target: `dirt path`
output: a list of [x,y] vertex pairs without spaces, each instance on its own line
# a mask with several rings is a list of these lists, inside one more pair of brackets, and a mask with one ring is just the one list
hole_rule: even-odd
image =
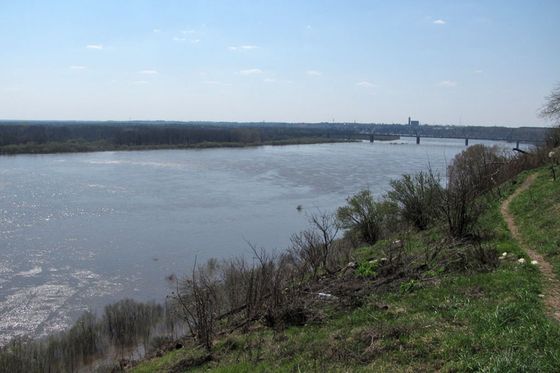
[[543,256],[535,251],[526,244],[521,235],[512,215],[509,210],[509,206],[512,200],[521,193],[529,188],[536,178],[536,173],[529,176],[518,189],[501,204],[501,212],[513,237],[528,254],[531,259],[538,261],[538,266],[544,277],[544,301],[549,315],[560,322],[560,282],[554,273],[552,265],[545,260]]

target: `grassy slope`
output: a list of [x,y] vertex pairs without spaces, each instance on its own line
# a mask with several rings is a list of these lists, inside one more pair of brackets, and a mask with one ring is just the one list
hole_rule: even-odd
[[531,188],[519,195],[511,204],[511,209],[516,221],[520,227],[520,231],[527,243],[537,251],[545,256],[546,258],[553,266],[557,275],[560,276],[560,180],[553,182],[550,171],[547,168],[538,172],[538,176]]
[[[495,372],[534,371],[556,371],[560,363],[560,327],[545,317],[542,302],[538,295],[541,291],[541,280],[539,271],[531,264],[519,265],[516,259],[525,255],[511,238],[499,213],[499,201],[495,201],[484,218],[484,225],[496,233],[492,243],[499,252],[508,251],[508,259],[501,261],[498,269],[492,272],[466,275],[450,274],[437,275],[437,281],[413,286],[401,286],[401,291],[370,296],[361,307],[345,312],[325,311],[328,315],[322,324],[291,328],[279,334],[263,328],[246,335],[234,334],[216,342],[215,360],[198,368],[200,371],[239,372],[282,371],[286,372],[323,371],[357,372],[362,371],[490,371]],[[135,372],[165,371],[186,356],[201,356],[201,351],[180,350],[157,359],[145,362],[136,368]],[[414,238],[416,249],[421,250],[424,238],[418,236]],[[362,249],[361,254],[366,257],[375,251],[375,247]],[[431,271],[437,274],[437,267]]]

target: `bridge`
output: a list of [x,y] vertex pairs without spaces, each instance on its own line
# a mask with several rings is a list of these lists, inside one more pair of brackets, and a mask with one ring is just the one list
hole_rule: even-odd
[[401,133],[379,133],[372,132],[368,133],[360,133],[357,138],[368,140],[372,143],[377,139],[380,141],[386,141],[392,139],[390,138],[411,137],[416,138],[416,144],[421,144],[421,137],[428,138],[455,139],[464,139],[465,146],[469,146],[469,140],[478,140],[501,141],[516,143],[516,147],[518,150],[520,143],[532,144],[537,145],[545,142],[545,140],[527,139],[500,138],[488,136],[465,136],[467,135],[460,136],[440,134]]

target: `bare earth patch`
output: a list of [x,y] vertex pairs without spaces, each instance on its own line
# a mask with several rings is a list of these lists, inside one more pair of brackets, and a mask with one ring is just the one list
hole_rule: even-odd
[[541,254],[537,253],[534,249],[529,247],[523,239],[509,209],[510,202],[521,193],[529,188],[536,178],[536,174],[531,174],[518,189],[501,204],[501,212],[515,240],[519,242],[520,246],[527,252],[531,260],[537,260],[539,268],[545,279],[545,296],[544,301],[549,315],[560,322],[560,282],[554,273],[553,267]]

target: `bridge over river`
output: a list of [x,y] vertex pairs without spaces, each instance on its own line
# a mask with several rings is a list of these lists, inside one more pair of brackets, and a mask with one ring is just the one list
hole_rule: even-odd
[[503,141],[517,144],[514,149],[519,149],[519,145],[522,143],[536,145],[544,143],[545,139],[534,139],[505,137],[487,136],[471,136],[465,135],[459,136],[455,135],[439,134],[405,133],[379,133],[372,132],[368,133],[363,133],[357,134],[351,138],[354,138],[368,140],[372,143],[376,141],[384,141],[397,139],[403,136],[406,137],[416,137],[416,144],[420,144],[422,138],[435,138],[458,139],[464,139],[465,146],[469,146],[469,140],[480,140]]

